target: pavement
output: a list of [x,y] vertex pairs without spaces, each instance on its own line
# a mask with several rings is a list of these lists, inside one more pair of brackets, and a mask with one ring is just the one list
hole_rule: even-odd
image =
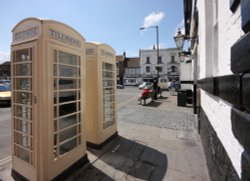
[[[139,105],[137,100],[133,98],[126,101],[118,107],[117,115],[118,127],[118,136],[105,145],[102,149],[98,150],[89,148],[87,152],[89,162],[81,168],[70,175],[66,180],[69,181],[80,181],[84,180],[89,181],[140,181],[144,180],[155,181],[210,181],[203,148],[197,129],[197,117],[193,114],[193,110],[191,106],[185,107],[177,107],[177,96],[170,96],[168,92],[163,92],[163,97],[153,102],[147,101],[147,106]],[[0,166],[0,180],[6,181],[13,180],[10,175],[11,163],[7,162]]]

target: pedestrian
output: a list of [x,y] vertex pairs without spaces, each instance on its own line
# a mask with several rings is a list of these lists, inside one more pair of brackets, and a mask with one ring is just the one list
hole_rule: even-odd
[[170,92],[170,95],[173,96],[175,91],[175,80],[173,79],[169,82],[168,86],[169,84],[168,88]]

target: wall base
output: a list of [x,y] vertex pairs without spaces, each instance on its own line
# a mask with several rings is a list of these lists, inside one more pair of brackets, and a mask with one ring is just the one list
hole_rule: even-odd
[[201,106],[201,108],[199,112],[199,130],[204,150],[207,162],[209,173],[211,180],[212,181],[240,181],[239,177],[232,164],[230,159],[221,142],[211,124],[204,111]]

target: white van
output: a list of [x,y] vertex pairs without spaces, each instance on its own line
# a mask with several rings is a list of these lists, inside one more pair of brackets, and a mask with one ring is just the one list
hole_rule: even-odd
[[168,88],[168,83],[169,81],[167,77],[161,77],[163,78],[159,78],[159,83],[158,84],[161,88],[163,90],[167,90]]

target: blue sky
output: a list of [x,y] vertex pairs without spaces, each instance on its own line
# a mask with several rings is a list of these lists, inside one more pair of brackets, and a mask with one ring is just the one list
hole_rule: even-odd
[[103,42],[113,47],[118,55],[123,53],[125,50],[128,57],[132,57],[139,56],[139,49],[150,49],[156,42],[156,33],[155,29],[149,29],[142,31],[138,30],[141,26],[159,26],[159,43],[161,48],[170,48],[175,47],[173,37],[178,27],[183,28],[183,0],[87,0],[29,0],[22,1],[20,0],[2,0],[0,8],[0,63],[2,63],[1,57],[8,57],[10,49],[11,40],[12,36],[11,31],[16,24],[23,19],[29,17],[34,17],[50,19],[62,22],[72,27],[80,33],[82,34],[86,41],[96,41]]

